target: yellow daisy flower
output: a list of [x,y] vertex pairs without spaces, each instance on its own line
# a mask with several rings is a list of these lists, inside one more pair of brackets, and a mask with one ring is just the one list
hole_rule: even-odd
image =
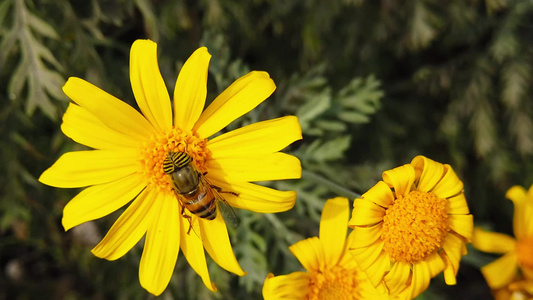
[[458,270],[461,256],[466,254],[465,243],[469,242],[473,231],[473,219],[469,211],[463,191],[463,184],[449,165],[436,162],[423,156],[417,156],[408,164],[383,172],[383,179],[355,201],[352,216],[349,224],[354,230],[354,237],[349,247],[351,253],[361,269],[365,271],[374,286],[384,286],[391,295],[403,298],[414,298],[428,287],[430,279],[444,270],[446,284],[455,284],[455,276]]
[[349,217],[349,204],[348,199],[338,197],[327,201],[323,209],[320,222],[319,237],[314,237],[303,240],[289,247],[289,249],[298,259],[308,272],[294,272],[288,275],[276,276],[269,274],[266,279],[263,288],[263,296],[265,300],[294,299],[307,299],[311,300],[324,299],[337,299],[341,300],[356,299],[389,299],[385,294],[379,294],[369,282],[364,273],[360,271],[355,262],[346,250],[347,245],[353,237],[353,232],[346,238],[348,228],[347,224]]
[[[114,260],[123,256],[146,234],[139,270],[140,284],[153,295],[160,295],[168,284],[173,272],[180,248],[189,263],[210,290],[216,290],[209,277],[204,250],[223,268],[240,276],[245,275],[234,255],[229,239],[225,222],[220,212],[214,220],[202,219],[182,208],[169,176],[163,171],[162,164],[171,152],[186,152],[191,159],[199,180],[204,175],[211,184],[231,193],[223,193],[223,197],[231,206],[263,213],[286,211],[294,206],[296,195],[295,191],[280,191],[254,184],[249,182],[301,178],[301,167],[298,158],[277,152],[302,136],[297,117],[289,116],[257,123],[208,139],[231,122],[254,108],[273,93],[275,85],[266,72],[253,71],[237,80],[215,99],[207,109],[202,112],[206,100],[208,67],[211,56],[205,47],[197,49],[182,67],[175,86],[173,115],[169,95],[159,69],[157,59],[157,45],[149,40],[137,40],[132,45],[130,57],[130,80],[136,101],[142,113],[95,86],[79,78],[70,78],[62,89],[72,101],[63,118],[61,129],[71,139],[96,150],[70,152],[63,155],[38,180],[53,187],[70,188],[86,187],[65,206],[62,223],[66,230],[85,222],[106,216],[132,201],[99,244],[91,250],[97,257]],[[190,231],[192,224],[196,224],[197,232]]]
[[507,191],[506,197],[512,201],[514,205],[513,230],[515,238],[501,233],[487,232],[480,228],[475,227],[472,243],[478,249],[485,252],[503,254],[502,257],[487,265],[480,269],[491,289],[495,290],[506,286],[513,281],[517,279],[519,269],[522,276],[529,280],[533,280],[533,184],[527,192],[522,186],[514,186]]

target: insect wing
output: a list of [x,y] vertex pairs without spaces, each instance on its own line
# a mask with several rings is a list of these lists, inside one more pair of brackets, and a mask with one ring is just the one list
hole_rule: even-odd
[[217,209],[219,213],[223,216],[224,220],[232,226],[236,228],[239,224],[239,220],[234,210],[229,204],[223,197],[217,189],[220,189],[215,186],[210,184],[208,180],[202,174],[201,181],[206,187],[207,192],[216,200],[217,204]]
[[[236,228],[239,224],[239,220],[235,212],[225,199],[220,199],[222,200],[217,201],[217,206],[218,210],[221,214],[226,222],[229,223],[232,227]],[[216,190],[215,193],[217,193]]]

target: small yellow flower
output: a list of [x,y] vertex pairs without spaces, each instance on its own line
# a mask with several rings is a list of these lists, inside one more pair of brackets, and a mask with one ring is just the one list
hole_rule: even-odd
[[524,279],[533,280],[533,184],[527,192],[522,186],[514,186],[507,191],[506,197],[512,201],[514,205],[513,229],[515,238],[501,233],[487,232],[480,228],[475,227],[472,243],[478,249],[485,252],[503,254],[502,257],[487,265],[480,269],[491,289],[495,290],[506,286],[514,280],[522,280],[516,276],[519,269]]
[[265,300],[292,299],[307,299],[311,300],[328,299],[346,300],[351,299],[389,299],[385,294],[379,294],[369,282],[364,273],[360,271],[355,262],[346,250],[346,246],[353,237],[353,232],[346,238],[348,228],[347,224],[349,217],[349,203],[347,198],[335,198],[327,201],[323,209],[320,224],[319,237],[312,237],[292,245],[289,249],[298,259],[308,272],[294,272],[288,275],[276,276],[269,274],[265,281],[263,289],[263,296]]
[[369,279],[375,287],[384,286],[391,295],[409,299],[417,296],[427,288],[431,279],[443,270],[446,284],[455,284],[455,278],[462,255],[466,254],[465,244],[470,241],[473,229],[473,219],[469,211],[463,191],[463,184],[449,165],[436,162],[423,156],[417,156],[408,164],[383,172],[383,179],[354,202],[352,217],[349,224],[354,230],[354,237],[350,245],[350,251],[357,263],[366,273]]
[[[533,280],[518,280],[509,283],[503,287],[493,290],[495,300],[533,300]],[[472,238],[475,239],[475,237]]]
[[[97,257],[114,260],[123,256],[146,234],[139,270],[140,284],[153,295],[161,294],[170,281],[180,248],[191,266],[201,277],[208,289],[216,290],[209,277],[204,250],[223,268],[240,276],[245,275],[233,253],[224,219],[220,213],[212,220],[202,219],[182,208],[168,175],[163,172],[162,165],[169,152],[186,152],[192,159],[193,166],[206,177],[211,184],[233,193],[224,193],[225,200],[234,207],[265,213],[285,211],[293,207],[296,197],[295,191],[280,191],[257,185],[249,182],[297,178],[301,177],[301,167],[298,158],[277,152],[302,136],[297,117],[291,116],[257,123],[208,139],[231,122],[254,108],[272,94],[276,86],[266,72],[253,71],[237,80],[215,99],[207,109],[202,112],[206,100],[208,67],[211,56],[205,47],[197,49],[182,67],[174,89],[174,111],[157,63],[157,44],[148,40],[138,40],[132,44],[130,60],[130,80],[135,100],[142,113],[95,86],[79,78],[70,78],[62,89],[72,101],[63,118],[61,129],[71,139],[96,150],[69,152],[60,157],[55,164],[43,173],[39,180],[47,185],[64,188],[87,187],[71,200],[64,208],[62,223],[66,230],[85,222],[103,217],[133,201],[116,221],[103,239],[92,251]],[[191,224],[195,224],[196,233],[190,232]]]

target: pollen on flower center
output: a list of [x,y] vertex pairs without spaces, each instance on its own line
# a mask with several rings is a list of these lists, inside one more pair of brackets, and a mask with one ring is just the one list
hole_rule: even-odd
[[533,269],[533,256],[530,254],[533,253],[533,236],[529,236],[520,240],[516,243],[516,250],[519,262],[522,267],[525,267],[529,269]]
[[178,128],[173,128],[170,130],[164,131],[152,136],[143,146],[139,160],[143,171],[147,180],[147,185],[151,185],[157,188],[161,191],[172,192],[172,185],[168,176],[164,172],[162,166],[165,159],[170,151],[177,152],[186,152],[193,158],[193,163],[200,172],[206,172],[206,162],[210,154],[209,150],[206,148],[207,140],[198,138],[190,132],[184,131]]
[[328,299],[359,299],[358,277],[359,273],[355,270],[347,270],[339,266],[332,267],[323,271],[318,271],[312,272],[309,282],[309,289],[308,298],[309,300]]
[[386,210],[386,214],[383,219],[383,225],[381,238],[384,242],[384,249],[389,255],[393,261],[412,263],[420,261],[432,253],[439,250],[449,229],[448,219],[446,205],[448,200],[438,198],[435,194],[417,191],[412,191],[404,197],[399,196],[391,206]]

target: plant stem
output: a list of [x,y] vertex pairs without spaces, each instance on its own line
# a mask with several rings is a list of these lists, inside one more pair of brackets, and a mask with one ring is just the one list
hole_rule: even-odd
[[336,193],[342,196],[347,197],[350,199],[360,198],[361,195],[346,188],[322,176],[312,172],[306,170],[302,170],[302,178],[304,178],[326,186]]

